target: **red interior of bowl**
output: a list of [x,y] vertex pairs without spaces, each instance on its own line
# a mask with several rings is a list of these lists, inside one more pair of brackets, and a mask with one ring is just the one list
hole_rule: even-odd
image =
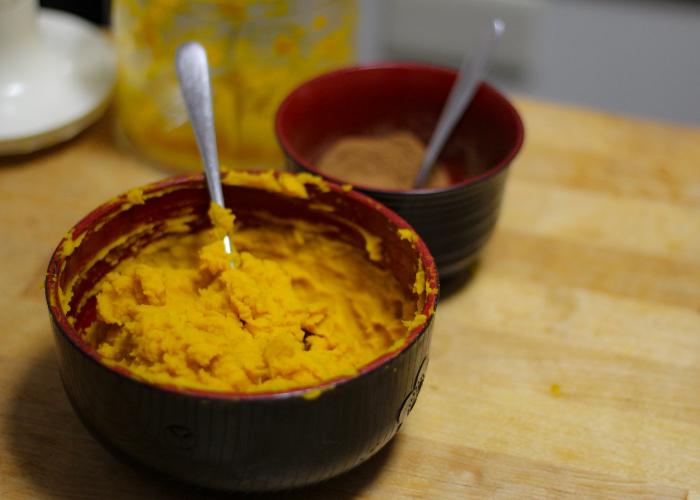
[[[174,178],[145,188],[144,193],[159,193],[157,197],[147,199],[146,203],[133,205],[123,196],[98,208],[77,224],[70,232],[73,239],[83,236],[80,244],[70,253],[64,251],[65,239],[57,248],[51,260],[47,274],[46,291],[51,315],[66,336],[85,354],[99,362],[99,356],[82,338],[81,331],[95,319],[95,300],[88,298],[96,283],[120,261],[156,239],[166,235],[166,220],[190,215],[189,224],[193,231],[201,229],[208,221],[209,198],[201,175]],[[419,239],[414,248],[397,234],[397,229],[410,227],[403,219],[373,200],[357,192],[345,193],[340,187],[332,185],[328,193],[311,187],[311,202],[333,206],[335,210],[332,215],[322,210],[311,210],[309,201],[252,188],[224,185],[226,205],[233,209],[239,221],[250,224],[259,224],[258,213],[262,211],[283,218],[299,218],[340,227],[340,237],[349,243],[364,248],[365,241],[357,226],[383,239],[384,260],[379,264],[391,270],[407,292],[411,294],[419,259],[425,271],[427,283],[437,291],[437,268],[425,244]],[[159,386],[165,389],[211,397],[253,398],[298,393],[308,388],[272,393],[240,393],[210,392],[166,386]],[[401,349],[383,356],[360,370],[360,374],[370,371],[406,349],[425,329],[425,325],[410,332],[406,343]],[[70,315],[75,321],[71,322],[61,307],[59,290],[75,279]],[[437,300],[436,293],[425,298],[422,312],[432,318]],[[318,387],[330,386],[352,377],[330,381]],[[130,376],[126,369],[109,367],[122,375]],[[351,221],[350,226],[338,221]],[[332,232],[333,237],[338,237],[338,232]]]
[[[278,139],[286,154],[296,163],[313,172],[320,173],[315,167],[323,153],[338,139],[347,135],[375,135],[398,129],[413,132],[427,144],[456,76],[455,70],[422,64],[389,63],[385,64],[352,67],[325,74],[301,85],[284,100],[277,113],[275,126]],[[509,164],[521,147],[524,134],[522,122],[517,112],[507,99],[488,84],[482,83],[469,107],[448,141],[439,160],[449,168],[453,182],[457,184],[473,182],[486,175],[491,175]],[[344,179],[332,178],[340,183]]]

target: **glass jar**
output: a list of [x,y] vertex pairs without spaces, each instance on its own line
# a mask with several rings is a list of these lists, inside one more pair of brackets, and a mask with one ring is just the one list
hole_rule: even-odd
[[207,50],[212,81],[215,119],[221,164],[229,168],[280,168],[284,165],[273,131],[274,114],[280,102],[297,84],[320,73],[351,62],[355,59],[356,4],[353,0],[113,0],[113,27],[119,62],[119,76],[116,101],[119,129],[130,145],[156,162],[183,170],[197,170],[201,168],[195,141],[179,91],[174,68],[174,52],[181,43],[192,40],[202,43]]

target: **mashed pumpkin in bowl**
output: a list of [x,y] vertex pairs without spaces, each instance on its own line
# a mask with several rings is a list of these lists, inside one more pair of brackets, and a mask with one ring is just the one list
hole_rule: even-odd
[[[321,234],[318,228],[298,220],[278,221],[259,227],[233,228],[233,215],[212,204],[212,218],[225,225],[193,234],[171,236],[153,243],[103,277],[97,295],[97,320],[87,329],[86,336],[105,361],[122,366],[148,381],[172,383],[185,387],[247,392],[280,390],[320,383],[344,375],[352,375],[405,338],[416,313],[416,305],[404,294],[394,276],[370,263],[365,251]],[[233,267],[223,249],[222,235],[231,234],[234,246]]]
[[[427,320],[414,293],[425,284],[419,268],[413,290],[405,290],[391,271],[378,265],[382,257],[381,240],[358,226],[354,227],[365,240],[363,248],[337,237],[338,228],[330,224],[260,213],[241,224],[232,212],[212,203],[207,214],[213,225],[194,232],[176,232],[149,243],[125,259],[98,281],[91,293],[95,300],[95,319],[82,330],[83,337],[107,365],[120,367],[145,381],[193,389],[247,393],[279,391],[317,385],[339,377],[356,375],[359,369],[401,345],[411,330]],[[314,184],[317,189],[328,189],[317,178],[282,174],[251,174],[231,172],[223,182],[231,184],[250,184],[303,199],[308,196],[304,181]],[[230,234],[234,247],[233,256],[224,253],[223,235]],[[319,204],[314,208],[332,221],[334,215],[332,206]],[[143,203],[143,193],[136,191],[128,195],[135,204]],[[399,237],[410,240],[416,234],[401,228]]]

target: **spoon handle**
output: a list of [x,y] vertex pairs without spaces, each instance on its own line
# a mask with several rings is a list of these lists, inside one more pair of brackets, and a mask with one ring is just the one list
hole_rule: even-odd
[[220,177],[216,138],[213,117],[211,86],[206,51],[201,44],[194,42],[188,42],[178,47],[175,60],[176,70],[181,90],[203,162],[209,193],[212,200],[223,207],[224,203]]
[[[178,47],[175,60],[176,70],[181,90],[195,135],[200,154],[204,163],[204,169],[210,198],[221,207],[225,207],[220,177],[216,137],[213,116],[211,88],[206,51],[201,44],[194,42],[188,42]],[[225,235],[223,239],[225,253],[232,254],[232,245],[229,235]]]
[[472,99],[491,53],[499,40],[504,30],[504,23],[499,19],[494,19],[489,25],[487,33],[483,36],[471,61],[466,56],[463,61],[455,83],[454,83],[440,116],[435,130],[430,141],[414,183],[414,188],[419,188],[424,185],[445,143],[449,137],[454,127],[463,114],[464,110]]

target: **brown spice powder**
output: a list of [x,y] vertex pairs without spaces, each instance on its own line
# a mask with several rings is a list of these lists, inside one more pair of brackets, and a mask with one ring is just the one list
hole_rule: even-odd
[[[322,156],[318,165],[320,171],[343,181],[364,186],[387,189],[408,190],[412,187],[426,149],[424,143],[412,133],[404,131],[399,131],[379,136],[347,136],[334,143]],[[450,178],[444,166],[437,164],[425,186],[433,188],[444,187],[450,185]]]

